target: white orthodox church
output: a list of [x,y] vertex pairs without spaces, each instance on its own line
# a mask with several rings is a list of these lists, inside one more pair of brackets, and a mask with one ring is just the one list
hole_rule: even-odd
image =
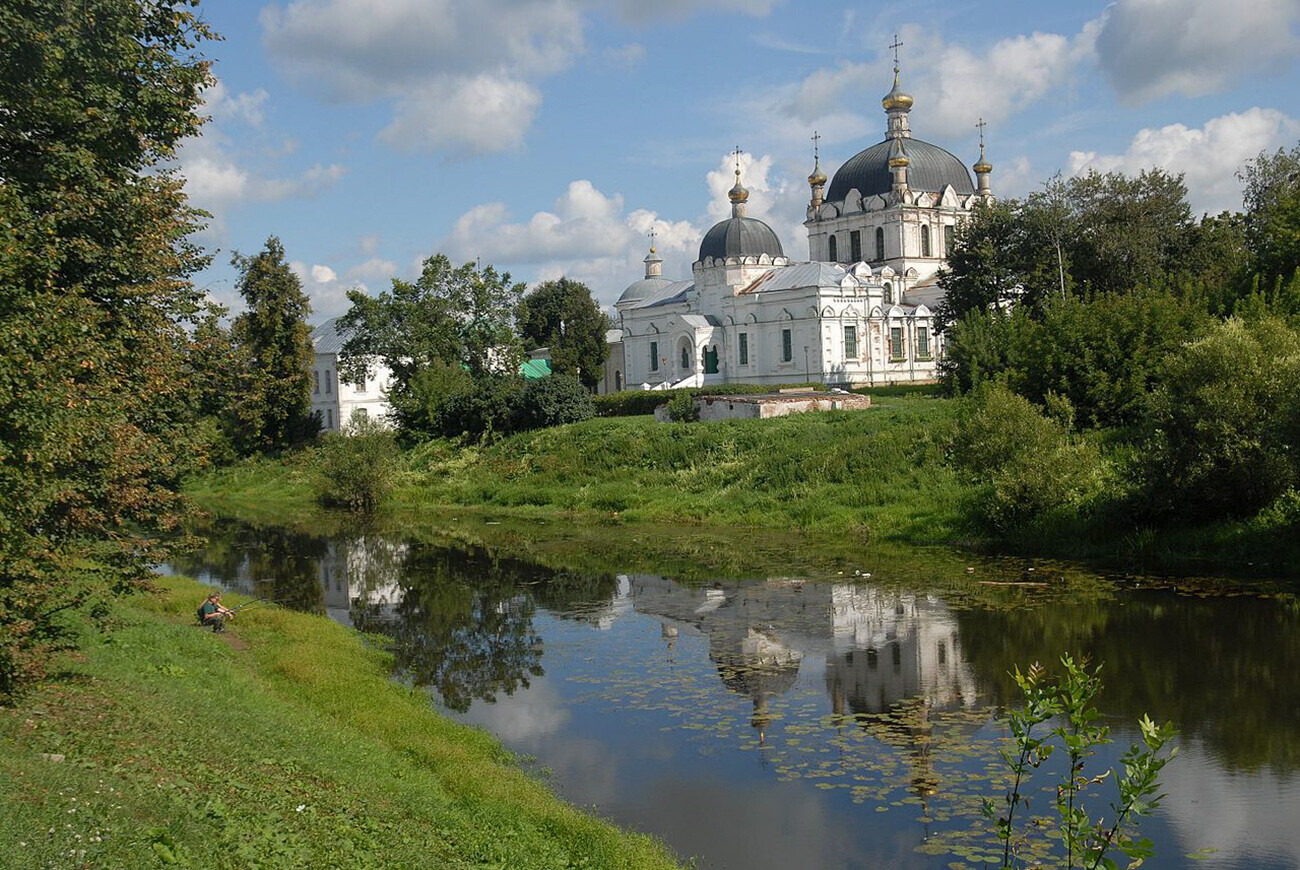
[[732,217],[713,226],[703,237],[690,281],[672,281],[662,277],[662,261],[653,248],[645,259],[645,277],[628,286],[617,302],[618,328],[610,333],[611,352],[603,391],[642,387],[701,386],[726,382],[775,384],[812,381],[832,385],[876,385],[934,380],[942,345],[933,328],[933,310],[941,295],[935,281],[958,226],[978,203],[992,198],[982,136],[979,161],[973,166],[977,184],[962,161],[946,150],[913,137],[907,120],[914,100],[900,88],[896,63],[893,89],[881,100],[888,119],[886,138],[848,159],[829,182],[815,158],[807,217],[809,261],[792,262],[775,232],[763,221],[746,216],[747,189],[741,183],[739,165],[731,192]]

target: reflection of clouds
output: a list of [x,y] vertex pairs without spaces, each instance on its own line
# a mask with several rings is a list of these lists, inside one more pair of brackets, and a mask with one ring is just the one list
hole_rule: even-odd
[[571,714],[559,692],[549,680],[543,677],[532,681],[528,689],[518,690],[512,695],[499,697],[495,703],[475,703],[463,717],[465,721],[482,726],[505,741],[514,744],[524,743],[558,731],[568,724]]
[[1276,863],[1280,866],[1300,867],[1300,828],[1295,817],[1295,808],[1300,799],[1300,779],[1280,778],[1267,768],[1248,774],[1234,774],[1224,770],[1202,743],[1184,744],[1181,754],[1161,772],[1161,786],[1167,796],[1161,805],[1161,814],[1168,818],[1177,836],[1182,854],[1205,848],[1218,849],[1211,862],[1217,866],[1242,867]]

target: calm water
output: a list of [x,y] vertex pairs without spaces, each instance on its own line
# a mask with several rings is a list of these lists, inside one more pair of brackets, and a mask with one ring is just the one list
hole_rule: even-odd
[[[1182,753],[1165,771],[1167,799],[1141,830],[1157,843],[1148,867],[1300,868],[1300,614],[1295,596],[1197,595],[1130,582],[1086,584],[1070,594],[1053,594],[1050,587],[986,585],[984,595],[946,594],[881,577],[819,580],[787,575],[688,583],[649,573],[594,574],[552,569],[498,552],[379,537],[324,537],[223,523],[213,531],[209,551],[176,569],[391,637],[401,678],[423,686],[447,713],[490,730],[534,765],[559,794],[624,826],[652,833],[703,868],[940,868],[979,865],[962,847],[990,843],[978,802],[996,795],[1002,706],[1017,701],[1006,672],[1074,650],[1105,663],[1106,690],[1099,702],[1121,747],[1136,739],[1132,723],[1144,712],[1176,722]],[[980,565],[996,584],[1031,581]],[[1035,807],[1046,813],[1051,797],[1045,790],[1032,791]],[[1118,748],[1098,760],[1114,762]]]

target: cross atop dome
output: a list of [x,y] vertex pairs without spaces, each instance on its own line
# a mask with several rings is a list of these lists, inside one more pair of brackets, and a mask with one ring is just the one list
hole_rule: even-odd
[[749,193],[747,189],[742,185],[741,180],[740,156],[745,152],[737,145],[732,153],[735,160],[735,184],[729,192],[729,198],[733,207],[733,216],[743,216]]
[[910,138],[910,132],[907,121],[907,114],[913,106],[913,97],[901,89],[900,80],[899,48],[903,45],[896,33],[890,47],[894,53],[894,80],[892,90],[881,100],[888,117],[888,137],[893,138]]

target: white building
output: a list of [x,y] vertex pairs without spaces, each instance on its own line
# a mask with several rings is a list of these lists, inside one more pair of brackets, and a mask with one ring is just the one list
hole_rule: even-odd
[[672,282],[662,276],[662,262],[653,247],[645,260],[645,277],[627,287],[616,304],[622,340],[612,345],[604,392],[623,386],[698,386],[726,382],[773,384],[811,381],[842,386],[924,382],[935,379],[942,345],[933,330],[933,310],[941,296],[935,281],[957,227],[978,203],[993,198],[988,182],[992,168],[982,153],[974,167],[978,186],[961,160],[939,147],[912,137],[907,120],[914,100],[900,89],[896,65],[894,87],[881,101],[887,116],[887,137],[846,161],[828,184],[817,160],[809,180],[811,195],[805,222],[808,232],[809,262],[791,262],[775,232],[765,222],[745,215],[748,193],[736,169],[736,185],[731,189],[732,217],[713,226],[703,237],[690,280]]
[[339,376],[338,363],[344,340],[336,330],[337,318],[326,321],[311,332],[314,354],[311,376],[312,412],[320,418],[322,432],[341,431],[353,417],[383,419],[389,416],[391,408],[386,399],[386,393],[390,386],[391,372],[380,363],[372,363],[370,377],[354,382],[343,381]]

